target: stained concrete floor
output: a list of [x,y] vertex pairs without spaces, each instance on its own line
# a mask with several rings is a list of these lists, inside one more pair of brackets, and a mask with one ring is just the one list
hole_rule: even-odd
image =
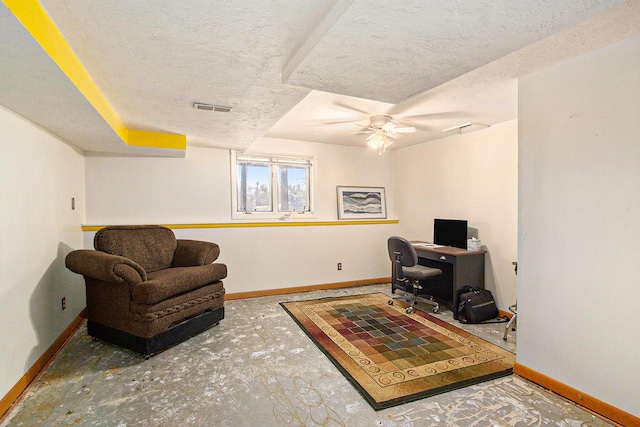
[[[86,335],[86,326],[81,327],[0,424],[4,427],[15,426],[246,426],[460,426],[611,426],[606,422],[515,375],[375,412],[280,306],[279,302],[361,293],[380,292],[388,293],[390,285],[372,285],[362,287],[229,301],[225,303],[227,317],[217,326],[148,360],[137,354],[101,341],[94,341]],[[462,325],[453,320],[451,312],[443,308],[437,316],[513,352],[516,348],[515,333],[510,332],[507,343],[502,339],[503,325]]]

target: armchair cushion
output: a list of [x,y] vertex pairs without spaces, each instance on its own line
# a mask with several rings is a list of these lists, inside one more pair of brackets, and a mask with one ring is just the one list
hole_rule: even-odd
[[137,284],[132,291],[132,299],[134,303],[151,304],[155,304],[171,297],[197,289],[213,282],[219,281],[227,276],[227,270],[226,265],[218,263],[192,267],[177,267],[148,273],[147,277],[147,281]]
[[173,231],[161,226],[150,225],[146,226],[115,226],[103,228],[97,232],[94,238],[94,246],[96,250],[131,259],[142,267],[147,273],[171,267],[173,259],[177,246],[177,242]]

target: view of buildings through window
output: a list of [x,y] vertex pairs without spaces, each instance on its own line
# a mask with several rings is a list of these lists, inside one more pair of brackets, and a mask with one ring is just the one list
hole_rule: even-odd
[[308,199],[308,178],[307,176],[308,168],[304,167],[290,166],[279,166],[278,177],[279,175],[279,197],[278,210],[282,212],[290,211],[303,212],[307,211],[309,206]]
[[310,210],[310,174],[311,162],[307,160],[298,160],[274,158],[259,158],[237,157],[237,212],[273,212],[275,204],[278,212],[305,212]]

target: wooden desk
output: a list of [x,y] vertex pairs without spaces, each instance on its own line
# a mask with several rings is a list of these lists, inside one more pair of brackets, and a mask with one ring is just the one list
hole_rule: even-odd
[[457,319],[457,309],[460,289],[469,286],[480,289],[484,289],[484,259],[486,251],[468,251],[464,249],[451,247],[429,248],[424,246],[418,241],[411,241],[412,245],[417,252],[418,264],[441,269],[443,273],[440,279],[433,279],[429,281],[430,285],[424,286],[423,292],[443,300],[450,305],[455,319]]

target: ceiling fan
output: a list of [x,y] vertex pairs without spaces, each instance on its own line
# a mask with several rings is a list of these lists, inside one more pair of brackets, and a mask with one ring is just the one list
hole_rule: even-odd
[[382,154],[389,145],[393,144],[395,138],[399,137],[402,134],[417,132],[415,127],[400,127],[392,121],[392,117],[388,115],[375,115],[370,117],[369,122],[369,126],[364,130],[352,133],[354,134],[372,134],[366,138],[368,146],[377,150],[379,154]]

